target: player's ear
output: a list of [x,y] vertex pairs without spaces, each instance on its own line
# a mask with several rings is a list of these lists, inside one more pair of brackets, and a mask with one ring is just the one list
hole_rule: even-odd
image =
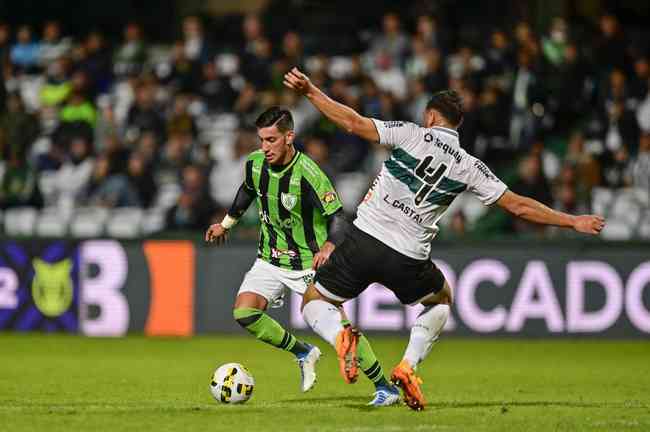
[[295,134],[293,130],[291,130],[287,132],[286,131],[285,138],[288,145],[292,145],[295,138]]

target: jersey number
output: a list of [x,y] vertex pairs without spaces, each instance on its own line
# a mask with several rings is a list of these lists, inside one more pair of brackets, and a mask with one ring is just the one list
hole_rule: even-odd
[[415,196],[414,202],[416,206],[420,206],[442,179],[443,174],[447,171],[447,165],[443,163],[440,164],[435,167],[432,166],[434,158],[432,155],[428,155],[418,164],[415,170],[415,176],[423,182],[423,184],[419,189]]

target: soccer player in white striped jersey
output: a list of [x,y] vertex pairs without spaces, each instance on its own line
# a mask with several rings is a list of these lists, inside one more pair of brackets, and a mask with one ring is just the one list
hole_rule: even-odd
[[343,242],[332,254],[328,263],[320,267],[313,283],[303,296],[303,316],[315,332],[336,347],[342,374],[347,382],[354,382],[358,373],[356,351],[358,334],[346,321],[342,322],[338,309],[333,307],[359,295],[371,282],[379,282],[391,290],[403,304],[422,304],[425,308],[412,327],[409,342],[402,360],[393,370],[391,380],[402,388],[405,403],[414,410],[424,409],[425,401],[415,369],[427,355],[447,320],[453,299],[453,291],[440,271],[430,260],[431,243],[438,231],[437,222],[457,195],[468,190],[486,205],[496,204],[516,216],[532,222],[569,228],[583,233],[598,234],[604,226],[604,218],[594,215],[574,216],[554,210],[533,199],[513,193],[479,160],[460,148],[457,129],[462,122],[463,112],[460,98],[455,91],[442,91],[432,96],[423,114],[423,126],[401,121],[382,121],[364,117],[352,109],[331,99],[312,83],[307,76],[295,68],[284,76],[284,84],[304,96],[322,113],[334,123],[348,132],[387,147],[392,152],[358,210],[353,226]]

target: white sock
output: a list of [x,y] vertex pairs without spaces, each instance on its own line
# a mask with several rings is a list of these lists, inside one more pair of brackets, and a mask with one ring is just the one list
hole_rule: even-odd
[[414,368],[428,355],[433,345],[437,340],[446,322],[450,312],[450,305],[443,304],[439,304],[432,307],[427,307],[417,318],[411,330],[409,343],[404,355],[404,359]]
[[316,333],[333,346],[336,344],[336,337],[343,328],[341,313],[337,307],[323,300],[311,300],[303,307],[303,316],[305,320]]

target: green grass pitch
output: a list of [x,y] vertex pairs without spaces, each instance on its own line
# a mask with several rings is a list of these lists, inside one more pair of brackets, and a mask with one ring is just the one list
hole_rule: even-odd
[[[428,403],[427,410],[417,413],[402,406],[374,409],[365,407],[373,388],[363,376],[356,385],[347,385],[339,378],[333,350],[314,338],[325,354],[319,365],[319,379],[315,389],[305,395],[299,392],[299,372],[290,354],[268,347],[250,337],[204,336],[187,339],[148,339],[137,335],[115,340],[56,335],[20,335],[4,333],[0,335],[0,431],[119,431],[123,430],[162,431],[224,430],[233,431],[419,431],[440,430],[453,431],[478,430],[511,431],[650,430],[650,346],[647,342],[462,339],[447,339],[438,344],[420,370]],[[257,380],[252,400],[243,406],[218,405],[208,391],[211,372],[220,364],[232,361],[240,362],[250,369]],[[406,339],[370,337],[387,372],[400,358]]]

